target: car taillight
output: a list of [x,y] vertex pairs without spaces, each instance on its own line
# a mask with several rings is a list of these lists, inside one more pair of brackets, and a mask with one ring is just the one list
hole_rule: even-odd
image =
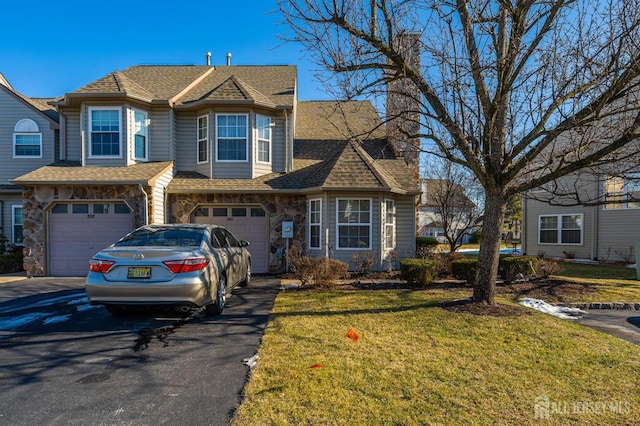
[[106,273],[111,267],[115,262],[115,261],[104,260],[92,258],[90,261],[89,268],[90,271],[101,273]]
[[172,260],[162,262],[174,273],[182,273],[195,271],[200,270],[204,268],[209,264],[209,260],[205,258],[188,258],[190,259]]

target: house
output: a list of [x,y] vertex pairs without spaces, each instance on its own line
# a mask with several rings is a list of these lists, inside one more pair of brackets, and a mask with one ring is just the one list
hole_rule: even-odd
[[522,197],[522,252],[529,255],[542,255],[550,257],[588,259],[606,262],[619,261],[634,262],[635,247],[640,241],[640,174],[629,174],[624,177],[615,177],[604,174],[593,174],[586,171],[564,178],[561,183],[563,186],[580,187],[582,200],[592,200],[592,205],[564,205],[560,202],[550,203],[545,200],[546,192],[542,190],[532,191]]
[[46,275],[63,276],[86,274],[88,258],[129,231],[147,223],[212,223],[225,225],[241,239],[249,240],[255,273],[282,271],[284,264],[283,254],[286,247],[299,246],[312,256],[330,256],[350,263],[353,254],[367,249],[375,253],[379,267],[392,250],[401,258],[415,255],[415,204],[419,189],[416,177],[417,164],[408,165],[388,138],[378,113],[368,101],[336,102],[303,102],[297,100],[296,68],[292,66],[134,66],[122,71],[115,71],[52,102],[59,114],[60,134],[55,161],[11,180],[23,190],[25,268],[30,276]]
[[421,190],[420,203],[418,207],[418,236],[436,238],[442,243],[446,243],[446,231],[455,236],[462,235],[460,242],[464,244],[468,242],[470,237],[477,228],[476,222],[479,217],[474,203],[469,199],[461,185],[445,179],[420,179]]
[[0,158],[2,162],[0,169],[0,234],[6,237],[9,242],[16,245],[21,245],[23,241],[23,210],[22,189],[11,183],[11,180],[23,174],[51,163],[55,160],[58,132],[58,116],[54,108],[47,103],[50,99],[36,99],[25,96],[17,92],[0,73],[0,142]]

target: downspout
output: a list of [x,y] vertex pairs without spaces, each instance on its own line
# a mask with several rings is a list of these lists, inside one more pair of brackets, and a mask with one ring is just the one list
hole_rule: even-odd
[[522,200],[522,208],[521,231],[521,252],[522,256],[527,255],[525,248],[527,247],[527,232],[526,230],[528,222],[527,217],[527,210],[528,198],[526,192]]
[[58,108],[58,113],[60,117],[59,138],[59,160],[65,161],[67,157],[66,138],[66,117],[64,113]]
[[148,210],[148,195],[145,191],[142,184],[139,184],[139,189],[142,193],[144,197],[144,220],[143,224],[145,225],[149,225]]
[[[591,254],[590,258],[593,260],[598,260],[599,246],[599,237],[598,239],[599,231],[599,214],[600,210],[598,205],[593,206],[594,213],[592,231],[592,237],[593,241],[591,245]],[[596,191],[604,194],[604,188],[601,188],[600,178],[596,184]]]

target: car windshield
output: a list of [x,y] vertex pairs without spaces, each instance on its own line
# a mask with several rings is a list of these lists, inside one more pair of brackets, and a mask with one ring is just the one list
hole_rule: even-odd
[[137,230],[126,236],[115,244],[116,247],[149,246],[175,246],[184,247],[199,246],[202,241],[204,230],[198,229],[155,228],[147,228]]

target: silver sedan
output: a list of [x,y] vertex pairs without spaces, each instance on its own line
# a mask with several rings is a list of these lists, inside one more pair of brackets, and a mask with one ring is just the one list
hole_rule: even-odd
[[237,240],[226,228],[214,225],[184,224],[144,225],[97,254],[90,261],[86,285],[86,292],[91,304],[103,304],[112,314],[120,314],[132,306],[163,306],[186,312],[204,307],[209,314],[216,315],[222,313],[228,296],[236,285],[248,285],[251,277],[251,258],[247,248],[249,242]]

